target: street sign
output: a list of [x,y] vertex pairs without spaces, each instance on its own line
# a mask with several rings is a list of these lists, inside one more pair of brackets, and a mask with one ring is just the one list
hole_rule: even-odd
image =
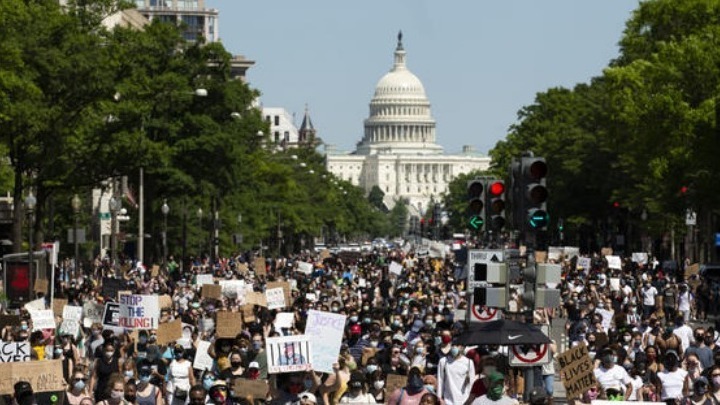
[[715,236],[715,245],[716,247],[720,247],[720,233],[716,233]]
[[99,219],[102,220],[111,220],[111,213],[109,212],[100,212],[99,215]]
[[481,229],[484,223],[484,221],[481,216],[475,215],[470,218],[469,223],[470,227],[476,230],[477,230]]
[[496,308],[482,307],[474,304],[473,299],[474,301],[472,294],[469,299],[471,303],[470,310],[467,314],[470,322],[482,323],[500,319],[500,310]]
[[[541,345],[514,345],[510,346],[509,355],[509,363],[511,367],[530,367],[548,364],[551,360],[549,344],[545,344]],[[541,329],[546,336],[549,336],[549,325],[536,325]]]
[[697,225],[697,221],[696,214],[693,210],[689,209],[686,212],[686,217],[685,224],[688,226],[693,226]]

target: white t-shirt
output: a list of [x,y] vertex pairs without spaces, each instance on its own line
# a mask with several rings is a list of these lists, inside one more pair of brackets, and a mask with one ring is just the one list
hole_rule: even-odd
[[464,404],[469,394],[475,375],[474,364],[469,358],[462,356],[448,362],[448,357],[444,357],[439,361],[437,373],[438,387],[438,391],[447,405],[453,405]]
[[682,391],[687,372],[680,368],[673,372],[669,372],[666,370],[657,374],[658,379],[661,381],[662,388],[661,395],[661,399],[664,401],[670,399],[679,399],[683,397],[683,393]]
[[681,340],[682,348],[684,350],[690,347],[690,343],[694,340],[694,336],[693,329],[687,325],[683,325],[676,328],[672,331]]
[[629,398],[624,399],[627,401],[636,401],[638,397],[638,393],[640,389],[641,389],[643,385],[643,381],[641,377],[637,376],[632,380],[631,385],[632,383],[632,389]]
[[678,310],[681,311],[690,311],[691,305],[691,296],[688,290],[683,293],[678,294]]
[[657,289],[653,286],[647,287],[649,288],[644,287],[642,288],[643,300],[643,305],[654,306],[655,304],[655,298],[658,294],[658,293]]
[[627,385],[631,383],[632,379],[624,368],[618,365],[613,365],[611,368],[607,369],[601,366],[594,370],[595,377],[605,390],[610,389],[616,389],[623,393],[625,392]]
[[508,396],[504,395],[498,400],[494,401],[488,398],[487,395],[482,395],[474,400],[471,405],[519,405],[519,401]]
[[364,394],[361,394],[355,397],[351,397],[347,394],[340,399],[339,403],[358,404],[373,404],[377,403],[375,399],[372,395],[368,393]]

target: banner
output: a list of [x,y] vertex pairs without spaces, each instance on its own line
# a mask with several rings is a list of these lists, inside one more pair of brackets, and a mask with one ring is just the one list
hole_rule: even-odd
[[[273,337],[267,338],[266,345],[266,351],[268,368],[268,372],[272,374],[303,371],[308,371],[313,369],[312,365],[310,361],[311,355],[311,344],[307,335],[295,335],[283,337]],[[337,360],[337,356],[335,356],[335,361]]]
[[0,342],[0,363],[17,362],[23,362],[30,361],[31,357],[31,347],[29,342]]
[[45,329],[55,329],[56,327],[54,315],[52,310],[32,310],[28,312],[30,313],[33,324],[33,331]]
[[598,384],[595,378],[593,364],[586,345],[582,343],[558,355],[558,362],[560,366],[560,372],[562,380],[566,390],[566,398],[571,399],[580,398],[585,391]]
[[90,328],[94,323],[98,323],[102,324],[103,320],[103,314],[105,310],[105,306],[94,302],[87,302],[83,304],[83,317],[84,315],[83,326],[86,328]]
[[61,391],[65,390],[65,382],[62,369],[62,360],[48,360],[44,361],[36,361],[5,363],[0,363],[0,395],[10,395],[14,394],[14,384],[19,381],[28,381],[33,388],[34,393],[57,391]]
[[198,342],[193,364],[193,368],[199,370],[213,370],[214,362],[213,358],[209,355],[208,351],[210,347],[211,343],[207,341],[202,340]]
[[286,306],[285,301],[285,296],[282,288],[274,288],[266,290],[265,295],[266,295],[267,307],[269,310],[278,309],[284,308]]
[[154,295],[124,295],[120,297],[119,310],[119,326],[128,329],[154,329],[158,328],[159,322],[160,312],[158,296]]
[[312,341],[313,348],[312,355],[310,360],[314,370],[326,373],[333,373],[332,365],[337,362],[340,351],[346,319],[345,315],[336,314],[322,311],[310,310],[308,312],[305,333]]

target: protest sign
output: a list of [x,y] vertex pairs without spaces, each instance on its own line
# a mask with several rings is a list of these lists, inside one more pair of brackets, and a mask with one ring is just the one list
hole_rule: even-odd
[[119,327],[119,318],[120,314],[119,309],[119,304],[115,303],[108,302],[105,306],[103,314],[102,321],[103,326],[110,327]]
[[249,267],[247,263],[237,263],[236,269],[239,274],[246,275],[249,271]]
[[272,374],[279,373],[306,371],[313,369],[310,361],[312,353],[310,339],[308,335],[292,335],[294,336],[276,337],[271,337],[266,339],[266,350],[267,356],[268,372]]
[[196,276],[196,285],[200,285],[200,286],[208,284],[214,284],[213,274],[199,274],[197,275]]
[[620,289],[620,278],[611,278],[609,279],[611,291],[619,291]]
[[304,274],[309,275],[311,275],[313,271],[313,266],[311,263],[303,262],[298,262],[298,264],[297,271]]
[[119,314],[119,326],[128,329],[155,329],[159,326],[160,309],[158,296],[154,295],[124,295],[120,297]]
[[402,265],[401,265],[396,262],[392,261],[389,266],[389,272],[398,276],[400,276],[402,273],[403,268]]
[[216,314],[217,319],[216,324],[217,337],[221,338],[236,338],[237,335],[242,332],[243,326],[242,313],[225,311],[219,311]]
[[28,312],[30,313],[33,324],[33,331],[45,329],[55,329],[56,327],[54,315],[52,310],[32,310]]
[[47,360],[45,361],[37,361],[2,363],[0,365],[0,395],[12,395],[14,392],[14,384],[19,381],[26,381],[32,386],[34,393],[38,393],[56,391],[63,391],[65,388],[65,382],[62,369],[62,360]]
[[250,323],[255,321],[256,319],[254,312],[254,306],[249,304],[247,304],[242,307],[243,321],[245,323]]
[[590,270],[592,266],[592,263],[591,258],[587,257],[579,257],[577,261],[576,268],[578,269],[582,269],[586,271]]
[[209,355],[208,351],[212,343],[202,340],[198,342],[193,364],[193,368],[199,370],[212,370],[214,365],[213,358]]
[[44,310],[46,307],[44,298],[40,298],[29,302],[24,305],[24,308],[29,311],[32,310]]
[[266,289],[278,288],[282,288],[285,298],[285,302],[287,306],[292,305],[292,301],[291,286],[290,282],[283,282],[278,281],[274,282],[270,282],[266,283]]
[[218,300],[222,299],[222,286],[213,284],[202,284],[201,296],[204,298],[216,299]]
[[14,326],[19,326],[21,325],[20,316],[18,315],[0,315],[0,329],[2,329],[6,327],[7,326],[16,327]]
[[294,312],[282,312],[276,314],[274,325],[276,330],[279,330],[283,328],[289,329],[293,327],[294,319]]
[[36,278],[34,285],[34,289],[33,291],[37,293],[41,293],[46,294],[48,290],[48,284],[49,286],[48,280],[40,278]]
[[179,319],[174,320],[174,321],[166,323],[160,323],[157,329],[157,345],[166,345],[179,339],[182,338],[182,321]]
[[376,354],[378,350],[377,348],[369,347],[364,347],[362,352],[361,363],[362,366],[366,366],[369,359],[373,358]]
[[62,312],[63,321],[62,322],[59,329],[59,333],[61,336],[66,335],[70,335],[75,337],[79,336],[81,325],[83,313],[83,307],[75,306],[65,305]]
[[264,380],[235,379],[233,388],[236,393],[239,393],[239,397],[246,398],[250,397],[254,400],[264,401],[267,398],[268,390],[269,392],[268,383]]
[[119,292],[126,289],[125,280],[121,279],[117,279],[109,277],[102,278],[102,295],[107,298],[115,300]]
[[247,293],[246,296],[246,304],[251,305],[259,305],[257,306],[267,307],[267,300],[265,294],[261,292],[253,292],[251,293]]
[[331,254],[329,250],[327,249],[323,249],[320,253],[319,257],[321,261],[322,260],[332,257],[331,256]]
[[385,392],[393,392],[398,389],[405,387],[407,383],[407,377],[402,375],[394,374],[389,374],[385,377],[387,377],[386,387],[387,391]]
[[612,255],[607,255],[606,258],[608,264],[608,268],[610,269],[614,269],[621,270],[622,268],[622,264],[620,256]]
[[558,361],[560,368],[561,377],[566,390],[566,397],[569,399],[575,399],[581,397],[584,392],[597,384],[595,377],[593,364],[586,345],[582,343],[558,355]]
[[267,275],[266,266],[266,261],[264,257],[259,257],[254,260],[253,265],[254,270],[255,274],[259,276],[262,275]]
[[684,277],[686,279],[690,277],[699,273],[699,269],[700,267],[698,263],[697,263],[690,265],[685,268]]
[[91,301],[83,304],[83,314],[84,318],[83,325],[84,327],[89,328],[95,323],[102,323],[103,319],[103,314],[105,310],[105,306]]
[[349,251],[342,251],[337,254],[338,257],[343,263],[348,264],[355,264],[362,258],[362,254],[361,252]]
[[164,294],[159,296],[159,307],[162,309],[168,308],[172,308],[173,301],[170,295]]
[[0,363],[15,362],[23,362],[30,361],[31,357],[31,347],[29,342],[0,342]]
[[548,258],[548,255],[546,251],[535,251],[534,256],[535,254],[535,257],[536,263],[546,263]]
[[560,247],[548,247],[548,251],[547,258],[549,261],[558,262],[562,259],[563,249]]
[[563,252],[564,260],[568,261],[575,257],[579,257],[580,251],[579,247],[569,247],[567,246],[563,248]]
[[67,299],[55,298],[54,297],[52,304],[53,313],[55,316],[62,317],[63,313],[63,309],[65,305],[67,305],[68,301]]
[[322,311],[310,310],[308,312],[305,331],[305,335],[311,339],[313,347],[312,356],[310,360],[313,366],[314,370],[327,373],[333,373],[332,364],[336,363],[340,352],[346,319],[345,315],[336,314]]
[[316,302],[317,300],[317,295],[314,293],[306,293],[305,296],[306,300],[310,301],[311,302]]
[[151,268],[151,276],[154,277],[158,277],[160,270],[160,266],[158,265],[153,265]]
[[215,328],[215,322],[213,318],[212,317],[208,317],[206,318],[202,318],[199,323],[198,325],[200,333],[201,332],[205,332],[203,333],[209,334],[213,332]]
[[222,291],[222,295],[229,298],[234,299],[245,294],[245,284],[244,280],[219,280],[219,286],[221,286]]
[[608,256],[613,254],[613,249],[609,247],[605,247],[601,248],[601,255],[604,256]]
[[120,290],[119,292],[118,290],[118,294],[117,298],[119,302],[121,296],[125,295],[129,295],[132,294],[132,291],[128,290]]
[[646,265],[648,262],[648,254],[645,252],[633,252],[631,258],[631,260],[639,265]]
[[285,297],[282,288],[274,288],[266,290],[267,308],[271,310],[276,309],[283,308],[286,306],[285,301]]

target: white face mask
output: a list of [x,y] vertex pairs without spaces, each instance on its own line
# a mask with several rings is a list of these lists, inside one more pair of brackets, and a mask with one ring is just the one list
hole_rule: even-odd
[[386,382],[382,380],[378,380],[374,382],[373,385],[375,389],[379,390],[383,388],[384,388],[385,383]]

